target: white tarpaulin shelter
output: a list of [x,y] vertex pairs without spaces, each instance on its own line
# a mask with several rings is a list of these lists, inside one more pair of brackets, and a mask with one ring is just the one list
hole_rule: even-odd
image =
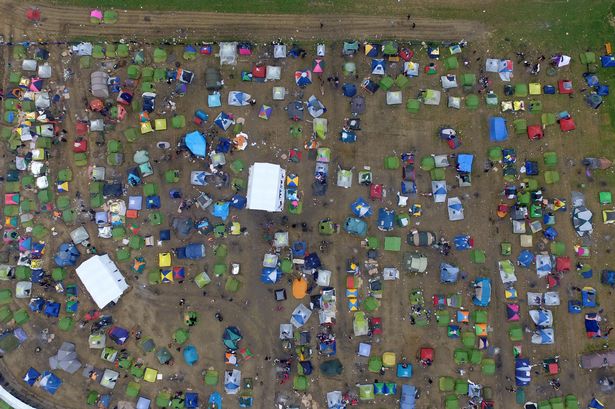
[[109,94],[108,83],[109,77],[107,73],[100,71],[96,71],[91,73],[91,91],[93,96],[100,98],[108,98]]
[[266,79],[269,80],[280,80],[281,76],[281,67],[268,65],[266,68]]
[[95,255],[82,263],[76,270],[77,274],[100,310],[112,302],[117,302],[128,286],[122,274],[108,255]]
[[386,95],[386,101],[387,105],[398,105],[402,103],[402,92],[400,91],[388,91]]
[[220,64],[223,65],[227,64],[228,65],[235,65],[237,61],[237,42],[220,42]]
[[284,196],[285,170],[279,165],[267,163],[257,162],[250,167],[248,184],[247,199],[247,208],[254,210],[262,210],[270,212],[277,212],[282,211],[284,203]]

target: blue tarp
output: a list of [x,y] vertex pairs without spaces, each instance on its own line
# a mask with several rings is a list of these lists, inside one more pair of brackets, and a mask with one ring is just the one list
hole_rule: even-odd
[[529,384],[531,380],[531,372],[532,368],[531,368],[529,359],[521,358],[515,358],[515,376],[516,386],[525,386]]
[[38,371],[31,367],[24,376],[23,379],[29,386],[33,386],[35,382],[36,382],[40,375]]
[[277,268],[267,267],[263,267],[261,273],[261,282],[262,282],[266,284],[273,284],[277,283],[280,279],[282,275],[282,272]]
[[199,357],[198,353],[196,349],[193,345],[187,345],[183,350],[183,356],[186,363],[191,366],[195,364],[198,361]]
[[416,393],[416,387],[412,385],[403,384],[401,390],[400,409],[415,409]]
[[[453,239],[454,245],[456,250],[464,250],[468,249],[472,247],[471,240],[471,236],[467,235],[458,235]],[[435,195],[438,192],[434,192]]]
[[50,371],[45,371],[42,376],[40,382],[40,386],[46,391],[52,395],[54,395],[59,388],[62,384],[62,380]]
[[473,297],[473,303],[478,306],[485,307],[489,305],[491,297],[491,279],[483,277],[475,280],[474,285],[475,289],[475,293]]
[[534,254],[530,251],[526,249],[526,250],[521,251],[517,259],[518,264],[522,266],[527,268],[530,267],[534,259]]
[[604,55],[606,56],[601,56],[601,64],[603,68],[610,68],[615,67],[615,56],[611,55]]
[[206,155],[206,141],[205,136],[198,131],[193,131],[193,132],[186,134],[184,143],[193,155],[204,158]]
[[378,229],[382,231],[388,231],[392,230],[394,226],[395,216],[395,210],[389,210],[385,208],[380,208],[378,212]]
[[443,283],[453,283],[457,282],[459,274],[459,268],[450,264],[446,263],[441,263],[440,268],[440,281]]
[[473,157],[473,155],[469,154],[459,154],[457,158],[457,171],[467,173],[471,173],[472,169]]
[[504,118],[500,117],[489,117],[489,129],[490,139],[492,142],[496,142],[505,141],[508,137],[508,132],[506,126],[506,122]]
[[80,256],[80,252],[74,244],[70,243],[62,243],[59,248],[54,258],[56,265],[60,267],[72,266],[76,265],[77,261]]
[[216,202],[212,208],[212,215],[219,218],[225,222],[229,215],[230,203],[230,202]]
[[58,318],[61,307],[61,304],[56,302],[50,301],[46,301],[45,305],[43,309],[43,313],[48,317],[53,317]]

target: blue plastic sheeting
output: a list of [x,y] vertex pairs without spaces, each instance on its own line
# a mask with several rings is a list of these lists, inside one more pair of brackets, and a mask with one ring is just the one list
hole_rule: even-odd
[[416,393],[416,387],[412,385],[403,384],[401,390],[400,409],[415,409]]
[[36,382],[40,375],[38,371],[31,367],[24,376],[23,379],[29,386],[33,386],[35,382]]
[[59,388],[62,384],[62,380],[50,371],[45,371],[42,376],[40,382],[40,386],[46,391],[52,395],[54,395]]
[[219,218],[224,221],[228,218],[230,209],[230,202],[216,202],[213,207],[212,210],[212,215]]
[[506,126],[506,122],[504,118],[500,117],[489,117],[489,128],[490,140],[493,142],[505,141],[508,137],[508,132]]
[[473,157],[473,155],[469,154],[459,154],[457,158],[457,171],[467,173],[471,173],[472,169]]
[[206,141],[205,136],[198,131],[194,131],[185,135],[185,144],[192,154],[198,157],[206,157]]

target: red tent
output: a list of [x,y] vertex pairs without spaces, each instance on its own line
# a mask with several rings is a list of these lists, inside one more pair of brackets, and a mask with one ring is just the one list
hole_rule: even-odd
[[434,352],[433,348],[424,347],[420,349],[419,355],[419,359],[423,365],[427,366],[431,365],[432,362],[433,364],[434,356]]
[[529,125],[527,129],[528,138],[531,140],[537,140],[542,139],[544,135],[542,127],[539,125]]
[[558,90],[560,94],[572,94],[573,92],[572,81],[568,80],[559,80],[558,83]]
[[104,104],[102,100],[98,99],[92,99],[94,100],[90,101],[90,109],[97,112],[102,110],[104,108]]
[[88,131],[88,127],[87,123],[83,122],[77,122],[75,126],[75,130],[77,135],[80,136],[84,136],[86,135]]
[[563,272],[570,271],[571,269],[571,261],[570,257],[565,257],[561,256],[556,258],[556,271],[559,272]]
[[399,53],[400,58],[405,61],[410,61],[410,59],[414,56],[414,52],[413,51],[406,48],[402,48]]
[[252,74],[253,78],[265,78],[266,74],[266,67],[261,65],[254,65],[252,70]]
[[559,123],[561,131],[565,132],[575,130],[576,126],[574,120],[570,117],[559,120]]
[[73,152],[78,153],[83,153],[87,152],[87,140],[83,139],[76,141],[73,144]]
[[383,185],[381,184],[372,184],[370,187],[370,199],[373,200],[382,200],[383,196]]
[[41,13],[39,9],[35,7],[30,7],[26,12],[26,18],[31,21],[36,22],[40,21],[41,19]]

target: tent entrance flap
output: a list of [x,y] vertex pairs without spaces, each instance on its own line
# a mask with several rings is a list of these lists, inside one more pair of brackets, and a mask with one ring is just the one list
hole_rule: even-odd
[[284,169],[279,165],[267,163],[256,162],[250,169],[249,174],[247,198],[247,208],[254,210],[262,210],[270,212],[277,212],[282,211],[284,204],[284,186],[286,174]]

